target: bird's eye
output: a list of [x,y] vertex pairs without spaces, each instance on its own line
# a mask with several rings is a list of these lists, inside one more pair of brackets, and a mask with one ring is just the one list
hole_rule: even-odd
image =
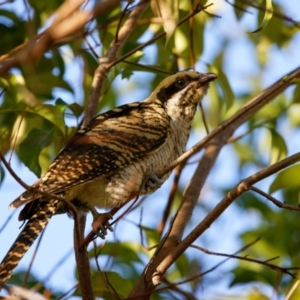
[[180,88],[184,88],[185,87],[187,82],[184,78],[179,78],[181,79],[177,79],[176,84],[176,86]]

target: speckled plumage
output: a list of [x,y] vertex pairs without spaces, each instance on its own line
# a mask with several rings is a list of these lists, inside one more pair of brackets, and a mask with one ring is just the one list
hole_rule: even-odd
[[[217,77],[213,74],[202,74],[191,71],[186,71],[167,77],[145,101],[132,103],[118,107],[96,117],[86,126],[78,131],[60,152],[43,177],[33,186],[43,191],[63,196],[68,200],[81,203],[83,207],[92,208],[96,207],[105,208],[119,207],[139,194],[148,194],[154,192],[167,179],[169,173],[159,180],[153,180],[154,175],[162,170],[182,154],[189,136],[192,120],[198,103],[203,97],[208,87],[208,83]],[[22,231],[4,259],[0,266],[0,280],[6,283],[13,270],[32,243],[54,214],[68,211],[66,205],[56,200],[46,199],[36,194],[25,192],[10,205],[14,208],[26,204],[19,216],[20,220],[29,219]]]

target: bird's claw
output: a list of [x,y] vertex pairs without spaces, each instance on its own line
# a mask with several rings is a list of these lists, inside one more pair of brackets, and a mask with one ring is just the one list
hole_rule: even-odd
[[164,182],[164,180],[160,178],[155,174],[152,174],[145,183],[144,185],[144,189],[147,191],[152,192],[160,187]]
[[149,177],[149,181],[151,181],[156,184],[162,185],[164,182],[164,180],[160,178],[155,174],[152,174],[150,178]]
[[107,236],[107,231],[105,227],[103,226],[102,226],[98,228],[96,232],[96,235],[102,239],[105,239],[106,234]]
[[105,237],[107,234],[107,229],[112,232],[114,230],[108,222],[111,218],[112,220],[112,215],[109,213],[103,213],[99,214],[99,212],[96,217],[94,214],[94,220],[92,224],[93,231],[94,231],[96,235],[100,237],[101,239],[105,239]]

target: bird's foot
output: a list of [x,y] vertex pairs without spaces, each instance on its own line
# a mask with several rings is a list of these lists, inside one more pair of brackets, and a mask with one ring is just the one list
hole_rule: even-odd
[[157,184],[162,185],[164,182],[164,180],[160,178],[155,174],[152,174],[150,178],[149,177],[149,182],[150,180],[153,184]]
[[97,209],[92,209],[91,212],[93,216],[93,221],[92,226],[93,230],[100,238],[105,239],[105,237],[107,234],[107,229],[112,232],[113,230],[113,229],[109,223],[109,220],[113,218],[111,214],[109,213],[100,213],[95,210]]
[[148,193],[150,193],[156,190],[161,187],[165,180],[158,178],[156,174],[152,174],[149,179],[148,179],[144,185],[144,190]]

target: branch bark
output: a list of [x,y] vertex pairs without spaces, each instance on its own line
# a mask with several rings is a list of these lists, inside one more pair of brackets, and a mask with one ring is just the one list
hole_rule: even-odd
[[[299,152],[276,163],[268,167],[267,167],[243,180],[234,187],[221,201],[191,232],[168,256],[161,264],[159,264],[156,270],[157,274],[156,276],[160,274],[164,274],[165,272],[171,264],[169,263],[174,259],[176,260],[202,233],[211,226],[211,225],[226,209],[236,198],[245,192],[249,190],[252,185],[287,167],[292,165],[300,160],[300,152]],[[155,276],[154,278],[151,280],[155,280]]]
[[[95,71],[90,95],[88,105],[85,112],[85,118],[83,124],[85,125],[96,115],[98,103],[104,82],[111,67],[106,66],[116,60],[118,51],[119,51],[135,26],[137,21],[141,16],[149,4],[149,0],[141,0],[134,10],[130,13],[128,18],[117,33],[115,38],[112,42],[106,55],[99,59],[99,66]],[[83,299],[94,299],[91,277],[90,274],[90,267],[87,246],[82,242],[84,239],[84,232],[86,221],[86,215],[79,215],[79,221],[75,220],[74,227],[74,232],[80,232],[80,237],[74,234],[75,255],[78,268],[79,282]],[[106,3],[111,1],[107,1]]]
[[300,68],[297,68],[252,99],[245,105],[233,116],[229,119],[221,124],[213,131],[202,140],[185,153],[170,166],[157,175],[161,176],[171,170],[180,163],[184,162],[195,153],[206,146],[206,150],[192,179],[183,196],[182,203],[172,223],[170,230],[161,241],[153,258],[145,268],[137,283],[130,293],[128,299],[148,299],[156,286],[160,284],[163,276],[167,270],[190,245],[217,219],[236,198],[251,187],[255,183],[300,160],[300,154],[296,154],[261,171],[240,182],[205,218],[201,223],[192,230],[186,238],[181,241],[182,235],[199,197],[203,185],[222,148],[235,130],[242,124],[248,120],[258,111],[294,82],[293,80],[300,77]]
[[48,28],[35,36],[28,41],[12,50],[8,53],[0,57],[0,75],[6,74],[11,68],[29,64],[36,63],[44,53],[60,40],[74,33],[83,28],[86,24],[88,22],[97,16],[103,14],[110,9],[119,5],[120,0],[112,0],[98,3],[89,11],[80,10],[80,6],[86,1],[80,0],[69,0],[64,2],[56,12],[56,17]]
[[90,100],[85,113],[85,124],[92,118],[95,116],[99,99],[104,82],[109,72],[112,67],[112,63],[116,60],[117,54],[123,45],[133,29],[136,25],[137,21],[141,16],[146,9],[149,4],[149,0],[141,0],[137,6],[130,14],[128,18],[124,24],[116,34],[116,38],[112,42],[107,52],[107,54],[99,59],[99,67],[95,71],[90,96]]

